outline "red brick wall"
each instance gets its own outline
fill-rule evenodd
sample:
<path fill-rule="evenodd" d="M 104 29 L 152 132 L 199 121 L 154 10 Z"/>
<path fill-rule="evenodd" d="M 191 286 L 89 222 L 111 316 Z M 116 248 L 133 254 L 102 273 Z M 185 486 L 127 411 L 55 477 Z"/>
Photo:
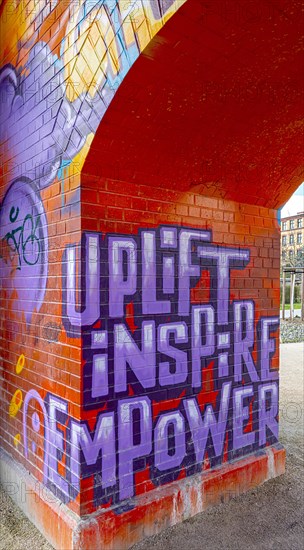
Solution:
<path fill-rule="evenodd" d="M 136 236 L 141 229 L 157 228 L 161 226 L 185 227 L 197 230 L 211 230 L 213 243 L 219 246 L 250 250 L 250 260 L 245 268 L 241 270 L 231 269 L 230 301 L 249 301 L 254 303 L 255 313 L 255 338 L 252 357 L 259 370 L 258 350 L 259 338 L 257 328 L 261 317 L 279 317 L 279 235 L 276 211 L 245 204 L 208 197 L 193 193 L 183 193 L 169 189 L 157 188 L 90 176 L 82 176 L 82 231 L 98 231 L 103 237 L 110 233 Z M 203 371 L 203 389 L 199 393 L 198 401 L 203 411 L 206 404 L 213 403 L 217 412 L 219 391 L 216 367 L 218 358 L 216 353 L 207 363 Z M 184 397 L 197 394 L 189 389 L 185 392 L 185 383 L 173 391 L 173 397 L 165 397 L 153 401 L 153 390 L 151 394 L 154 421 L 161 412 L 179 409 Z M 191 291 L 191 304 L 210 304 L 210 288 L 216 284 L 208 271 L 202 268 L 201 278 Z M 145 467 L 135 474 L 135 494 L 140 494 L 156 488 L 151 478 L 150 466 L 154 459 L 150 457 Z M 134 315 L 133 301 L 127 299 L 126 312 L 127 325 L 133 330 L 138 324 Z M 89 489 L 83 500 L 83 513 L 94 510 L 92 490 Z M 271 360 L 271 368 L 275 370 L 279 367 L 278 344 L 278 333 L 276 329 L 270 335 L 276 339 L 275 353 Z M 100 411 L 98 407 L 84 411 L 83 417 L 92 426 Z M 228 443 L 231 448 L 232 427 L 227 428 L 225 448 L 222 458 L 223 463 L 229 460 Z M 244 432 L 255 431 L 257 442 L 259 428 L 257 420 L 253 423 L 252 418 L 244 424 Z M 172 479 L 181 479 L 188 474 L 187 459 L 174 475 Z M 243 365 L 243 384 L 248 384 L 248 373 Z M 202 470 L 210 468 L 207 452 Z M 256 394 L 251 400 L 251 407 L 259 406 L 255 402 Z M 131 384 L 128 390 L 132 396 L 136 392 Z M 229 351 L 231 365 L 233 364 L 232 347 Z M 188 342 L 184 348 L 189 352 L 192 345 Z M 88 487 L 92 487 L 93 479 L 87 481 Z M 273 441 L 273 434 L 269 434 L 269 441 Z M 108 406 L 112 411 L 112 402 Z"/>
<path fill-rule="evenodd" d="M 302 180 L 302 135 L 299 120 L 302 113 L 302 87 L 298 41 L 302 32 L 298 2 L 279 1 L 279 8 L 254 2 L 256 17 L 252 18 L 240 0 L 229 11 L 224 1 L 207 6 L 197 0 L 137 1 L 129 12 L 127 2 L 54 2 L 3 2 L 1 6 L 1 35 L 3 39 L 0 75 L 1 164 L 0 213 L 1 442 L 11 464 L 21 463 L 34 479 L 44 508 L 44 531 L 51 534 L 61 523 L 48 527 L 49 498 L 55 496 L 78 515 L 63 514 L 66 522 L 97 510 L 111 519 L 105 537 L 110 547 L 117 531 L 126 545 L 142 536 L 133 534 L 147 525 L 139 495 L 160 495 L 161 487 L 174 491 L 173 483 L 210 469 L 207 486 L 216 485 L 215 503 L 226 483 L 215 481 L 217 473 L 231 468 L 233 482 L 248 490 L 252 476 L 257 484 L 269 476 L 268 458 L 256 452 L 276 444 L 278 436 L 279 229 L 276 211 Z M 163 527 L 177 521 L 174 501 L 160 506 Z M 241 483 L 234 460 L 243 458 L 248 479 Z M 188 515 L 203 508 L 193 497 Z M 95 538 L 84 528 L 87 546 Z M 278 457 L 275 472 L 283 471 Z M 249 46 L 248 35 L 255 38 L 254 46 Z M 59 518 L 58 508 L 51 511 Z"/>
<path fill-rule="evenodd" d="M 117 2 L 114 11 L 101 3 L 73 2 L 3 2 L 1 8 L 1 34 L 2 44 L 0 66 L 1 105 L 0 258 L 1 396 L 1 437 L 4 449 L 73 509 L 79 513 L 79 490 L 68 489 L 67 483 L 73 484 L 69 475 L 68 418 L 81 419 L 82 394 L 81 346 L 80 335 L 69 337 L 64 327 L 65 303 L 63 296 L 67 246 L 76 248 L 81 239 L 80 192 L 80 174 L 95 131 L 121 79 L 152 37 L 184 2 L 179 0 L 167 3 L 161 13 L 159 6 L 138 4 L 130 11 L 124 2 Z M 68 414 L 59 431 L 55 420 L 50 417 L 52 395 L 68 403 Z M 81 310 L 82 296 L 76 291 L 77 311 Z M 116 35 L 120 31 L 123 56 Z M 104 88 L 107 73 L 112 81 Z M 59 489 L 56 480 L 64 479 Z M 82 258 L 79 248 L 77 258 Z M 102 89 L 106 102 L 101 98 Z"/>

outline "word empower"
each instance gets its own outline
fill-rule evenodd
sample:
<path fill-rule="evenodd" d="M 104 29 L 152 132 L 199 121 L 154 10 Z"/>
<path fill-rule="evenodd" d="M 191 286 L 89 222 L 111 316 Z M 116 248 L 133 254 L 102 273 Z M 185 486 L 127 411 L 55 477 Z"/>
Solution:
<path fill-rule="evenodd" d="M 99 482 L 94 488 L 94 498 L 97 505 L 111 498 L 115 501 L 120 501 L 132 497 L 135 492 L 135 484 L 134 473 L 144 468 L 146 464 L 150 467 L 151 479 L 156 486 L 173 480 L 181 467 L 185 466 L 187 475 L 193 472 L 192 466 L 201 466 L 207 454 L 211 463 L 218 457 L 222 457 L 227 435 L 229 444 L 229 459 L 240 449 L 253 449 L 267 444 L 271 432 L 271 441 L 276 441 L 278 436 L 278 390 L 276 382 L 260 384 L 256 397 L 253 385 L 232 389 L 232 382 L 224 382 L 218 402 L 218 415 L 211 405 L 207 405 L 202 415 L 197 399 L 193 397 L 182 400 L 179 409 L 162 413 L 153 421 L 151 399 L 147 396 L 118 400 L 116 411 L 103 412 L 98 415 L 93 433 L 86 422 L 80 422 L 68 416 L 68 402 L 54 395 L 48 394 L 44 403 L 36 390 L 30 390 L 26 396 L 24 407 L 24 439 L 26 457 L 29 452 L 27 414 L 30 403 L 34 400 L 40 407 L 43 414 L 43 422 L 45 443 L 43 460 L 44 482 L 65 501 L 76 497 L 80 488 L 81 477 L 98 476 Z M 244 425 L 250 416 L 249 409 L 249 402 L 253 402 L 257 419 L 258 431 L 244 431 Z M 65 476 L 59 473 L 58 462 L 64 458 L 66 466 Z M 37 422 L 33 414 L 32 425 Z"/>

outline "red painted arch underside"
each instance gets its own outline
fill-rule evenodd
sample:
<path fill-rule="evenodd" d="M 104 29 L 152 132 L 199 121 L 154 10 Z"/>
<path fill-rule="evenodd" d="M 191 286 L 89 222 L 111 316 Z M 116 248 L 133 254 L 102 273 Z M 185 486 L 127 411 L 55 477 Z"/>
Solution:
<path fill-rule="evenodd" d="M 93 174 L 131 182 L 147 184 L 165 188 L 175 188 L 181 191 L 197 190 L 203 194 L 276 208 L 285 202 L 301 182 L 303 177 L 303 51 L 300 46 L 303 27 L 302 2 L 293 0 L 215 1 L 188 0 L 150 43 L 129 72 L 119 89 L 96 133 L 83 170 L 84 174 Z"/>

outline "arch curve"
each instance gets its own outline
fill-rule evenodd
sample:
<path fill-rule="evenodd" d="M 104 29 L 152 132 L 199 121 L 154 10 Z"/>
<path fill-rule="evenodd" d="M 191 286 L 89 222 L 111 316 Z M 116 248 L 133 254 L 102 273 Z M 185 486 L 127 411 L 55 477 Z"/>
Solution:
<path fill-rule="evenodd" d="M 195 190 L 207 196 L 213 196 L 276 208 L 284 203 L 300 183 L 303 176 L 302 148 L 303 144 L 302 99 L 303 79 L 301 75 L 302 55 L 300 48 L 301 32 L 300 3 L 296 0 L 287 6 L 285 0 L 279 0 L 274 4 L 263 1 L 228 4 L 223 0 L 211 4 L 202 1 L 188 0 L 149 43 L 124 79 L 95 134 L 83 170 L 84 175 L 91 174 L 166 188 L 171 185 L 179 191 Z"/>

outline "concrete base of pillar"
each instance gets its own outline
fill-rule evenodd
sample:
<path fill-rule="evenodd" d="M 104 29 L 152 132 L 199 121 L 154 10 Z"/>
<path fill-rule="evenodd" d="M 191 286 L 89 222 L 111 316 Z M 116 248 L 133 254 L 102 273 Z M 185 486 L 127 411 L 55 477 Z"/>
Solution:
<path fill-rule="evenodd" d="M 253 488 L 285 472 L 285 450 L 279 443 L 252 455 L 221 466 L 216 469 L 189 477 L 158 488 L 146 494 L 135 498 L 129 502 L 134 506 L 124 513 L 118 514 L 111 508 L 97 510 L 94 514 L 80 518 L 63 504 L 50 492 L 4 451 L 0 452 L 0 479 L 5 489 L 16 503 L 57 550 L 88 550 L 100 548 L 104 550 L 126 550 L 138 541 L 158 533 L 167 528 L 222 502 L 226 502 L 232 498 Z"/>

